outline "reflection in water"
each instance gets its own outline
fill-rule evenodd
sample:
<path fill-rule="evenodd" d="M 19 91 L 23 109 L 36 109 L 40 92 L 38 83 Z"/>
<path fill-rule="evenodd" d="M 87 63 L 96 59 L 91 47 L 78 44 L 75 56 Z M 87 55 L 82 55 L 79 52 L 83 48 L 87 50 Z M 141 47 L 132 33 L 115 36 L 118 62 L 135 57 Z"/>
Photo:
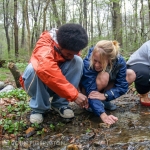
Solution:
<path fill-rule="evenodd" d="M 118 122 L 111 127 L 110 129 L 106 129 L 102 132 L 105 132 L 107 136 L 109 142 L 109 146 L 118 144 L 122 144 L 135 142 L 150 141 L 150 108 L 142 106 L 140 104 L 131 109 L 135 111 L 128 110 L 123 112 L 118 110 L 110 113 L 118 117 Z M 95 118 L 92 118 L 93 125 L 94 127 L 98 120 L 95 122 L 94 123 Z"/>

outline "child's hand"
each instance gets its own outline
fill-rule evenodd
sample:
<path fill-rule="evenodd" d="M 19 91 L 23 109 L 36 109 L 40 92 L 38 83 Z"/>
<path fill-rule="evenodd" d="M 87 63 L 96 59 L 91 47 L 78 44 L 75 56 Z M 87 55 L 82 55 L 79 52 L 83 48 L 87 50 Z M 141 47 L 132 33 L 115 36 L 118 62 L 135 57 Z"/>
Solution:
<path fill-rule="evenodd" d="M 107 115 L 106 113 L 102 113 L 100 117 L 104 123 L 106 123 L 110 125 L 116 123 L 117 120 L 118 122 L 118 118 L 112 115 Z"/>
<path fill-rule="evenodd" d="M 87 109 L 89 108 L 89 104 L 88 103 L 83 107 Z"/>
<path fill-rule="evenodd" d="M 92 91 L 88 96 L 88 98 L 93 99 L 106 100 L 106 98 L 103 93 L 101 93 L 97 91 Z"/>
<path fill-rule="evenodd" d="M 82 108 L 84 108 L 88 107 L 88 100 L 86 96 L 81 93 L 78 93 L 78 97 L 77 98 L 74 102 Z"/>

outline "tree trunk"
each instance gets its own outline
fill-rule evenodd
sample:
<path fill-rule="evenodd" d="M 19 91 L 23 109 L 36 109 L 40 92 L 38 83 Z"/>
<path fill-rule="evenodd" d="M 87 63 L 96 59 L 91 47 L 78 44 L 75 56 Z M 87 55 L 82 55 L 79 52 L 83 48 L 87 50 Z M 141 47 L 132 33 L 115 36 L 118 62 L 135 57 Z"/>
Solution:
<path fill-rule="evenodd" d="M 18 48 L 18 30 L 17 17 L 17 0 L 14 0 L 14 31 L 15 45 L 15 57 L 18 58 L 18 53 L 19 55 Z"/>
<path fill-rule="evenodd" d="M 143 5 L 143 0 L 141 0 L 141 6 L 140 13 L 141 27 L 141 37 L 143 37 L 144 33 L 144 18 Z"/>
<path fill-rule="evenodd" d="M 96 7 L 97 19 L 96 18 L 97 22 L 98 34 L 99 39 L 101 36 L 101 34 L 104 22 L 105 18 L 106 17 L 101 18 L 104 20 L 101 21 L 100 11 L 98 3 L 96 1 Z M 104 14 L 104 16 L 105 16 L 105 15 Z"/>
<path fill-rule="evenodd" d="M 24 7 L 25 11 L 24 10 L 25 14 L 25 19 L 27 30 L 27 34 L 28 32 L 27 37 L 27 44 L 28 48 L 27 46 L 28 52 L 29 57 L 30 55 L 30 47 L 31 49 L 30 42 L 30 28 L 28 14 L 28 0 L 25 0 L 25 9 Z"/>
<path fill-rule="evenodd" d="M 91 43 L 93 46 L 93 0 L 91 0 Z"/>
<path fill-rule="evenodd" d="M 57 27 L 58 29 L 61 25 L 61 24 L 58 13 L 56 5 L 55 0 L 51 0 L 53 8 L 53 12 L 55 17 L 56 25 L 57 23 Z"/>
<path fill-rule="evenodd" d="M 149 20 L 149 25 L 150 23 L 150 0 L 148 0 L 148 8 Z"/>
<path fill-rule="evenodd" d="M 119 0 L 115 0 L 117 1 L 113 1 L 113 6 L 112 10 L 113 8 L 112 12 L 113 10 L 112 17 L 112 21 L 113 29 L 114 39 L 118 41 L 120 44 L 121 47 L 122 45 L 122 16 L 120 10 Z"/>
<path fill-rule="evenodd" d="M 34 24 L 32 33 L 31 42 L 31 49 L 33 49 L 34 45 L 34 44 L 37 40 L 38 38 L 38 36 L 37 31 L 38 33 L 37 27 L 37 23 L 38 17 L 40 6 L 40 0 L 38 0 L 38 2 L 36 6 L 34 5 L 34 1 L 32 0 L 31 3 L 33 12 Z"/>
<path fill-rule="evenodd" d="M 124 13 L 125 11 L 124 18 L 124 24 L 125 38 L 125 49 L 127 49 L 127 22 L 126 9 L 126 2 L 124 0 Z"/>
<path fill-rule="evenodd" d="M 42 31 L 45 31 L 46 25 L 46 13 L 48 6 L 50 2 L 50 0 L 47 0 L 46 4 L 43 11 L 43 27 Z"/>
<path fill-rule="evenodd" d="M 139 41 L 137 40 L 138 38 L 138 20 L 137 7 L 138 0 L 135 0 L 135 5 L 134 3 L 135 7 L 135 14 L 134 15 L 135 23 L 134 27 L 135 25 L 135 35 L 134 33 L 135 39 L 134 41 L 135 43 Z"/>
<path fill-rule="evenodd" d="M 87 32 L 87 1 L 85 0 L 83 0 L 83 12 L 84 16 L 83 23 L 85 29 Z"/>
<path fill-rule="evenodd" d="M 73 15 L 73 20 L 72 18 L 74 24 L 75 20 L 75 16 L 74 5 L 74 0 L 73 2 L 73 7 L 72 11 Z"/>
<path fill-rule="evenodd" d="M 65 0 L 62 0 L 62 24 L 66 23 L 66 5 L 65 2 L 66 4 Z"/>
<path fill-rule="evenodd" d="M 25 44 L 25 11 L 24 13 L 25 2 L 26 1 L 22 0 L 22 28 L 21 41 L 21 48 L 24 48 Z"/>
<path fill-rule="evenodd" d="M 82 5 L 82 0 L 80 0 L 80 4 L 81 8 L 80 6 L 81 9 L 79 9 L 79 22 L 82 26 L 83 22 L 83 20 L 82 11 L 83 13 L 82 9 L 83 5 L 82 7 L 83 3 Z"/>
<path fill-rule="evenodd" d="M 15 80 L 15 81 L 17 88 L 20 88 L 21 86 L 19 80 L 19 79 L 21 75 L 15 64 L 13 62 L 9 62 L 11 63 L 8 63 L 8 67 L 12 74 Z"/>
<path fill-rule="evenodd" d="M 10 10 L 8 8 L 9 4 L 9 0 L 3 0 L 3 8 L 4 22 L 4 27 L 6 35 L 7 45 L 8 54 L 10 54 L 10 42 L 9 31 L 8 33 L 10 23 L 9 22 L 9 14 L 8 10 Z"/>

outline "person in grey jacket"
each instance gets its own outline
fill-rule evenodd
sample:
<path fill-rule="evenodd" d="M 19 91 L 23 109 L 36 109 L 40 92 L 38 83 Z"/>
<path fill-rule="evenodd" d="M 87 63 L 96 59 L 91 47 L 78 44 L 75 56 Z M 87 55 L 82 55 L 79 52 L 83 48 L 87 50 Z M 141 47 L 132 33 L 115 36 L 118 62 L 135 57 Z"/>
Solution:
<path fill-rule="evenodd" d="M 141 47 L 132 54 L 126 64 L 127 64 L 127 75 L 126 79 L 130 86 L 133 82 L 135 83 L 135 87 L 137 91 L 140 95 L 140 100 L 141 104 L 146 106 L 150 106 L 150 98 L 148 94 L 148 93 L 150 90 L 150 40 L 146 42 L 141 46 Z"/>

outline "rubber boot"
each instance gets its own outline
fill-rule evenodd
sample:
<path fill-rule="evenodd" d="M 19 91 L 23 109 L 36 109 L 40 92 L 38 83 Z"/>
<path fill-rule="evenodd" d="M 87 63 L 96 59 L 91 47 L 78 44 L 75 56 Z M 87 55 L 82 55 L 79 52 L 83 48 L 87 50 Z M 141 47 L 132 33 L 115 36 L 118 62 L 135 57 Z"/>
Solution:
<path fill-rule="evenodd" d="M 150 106 L 150 94 L 148 93 L 144 94 L 141 94 L 139 95 L 141 104 L 145 106 Z"/>

